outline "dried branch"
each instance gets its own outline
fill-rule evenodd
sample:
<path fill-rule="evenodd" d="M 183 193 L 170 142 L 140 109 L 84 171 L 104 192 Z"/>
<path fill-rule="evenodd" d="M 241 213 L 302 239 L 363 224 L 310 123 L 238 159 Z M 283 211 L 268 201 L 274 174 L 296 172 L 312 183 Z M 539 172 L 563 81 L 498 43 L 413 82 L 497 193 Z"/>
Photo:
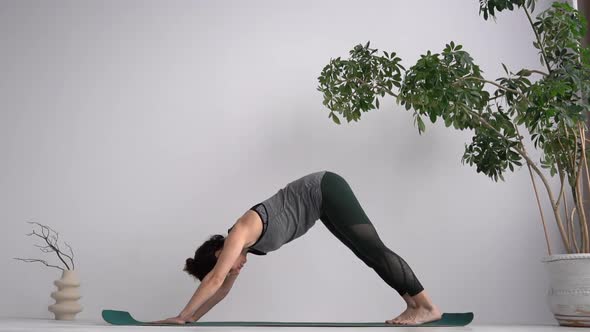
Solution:
<path fill-rule="evenodd" d="M 74 258 L 74 254 L 72 249 L 70 245 L 66 242 L 64 240 L 65 245 L 69 248 L 71 255 L 72 256 L 64 254 L 64 256 L 68 257 L 70 260 L 72 264 L 72 269 L 75 269 L 73 258 Z"/>
<path fill-rule="evenodd" d="M 59 259 L 65 266 L 67 270 L 70 270 L 74 268 L 73 251 L 70 245 L 64 242 L 70 251 L 71 255 L 64 253 L 59 246 L 59 233 L 54 230 L 48 226 L 35 222 L 28 222 L 29 224 L 33 224 L 37 225 L 42 228 L 40 234 L 34 230 L 30 233 L 25 235 L 30 236 L 36 236 L 44 240 L 47 245 L 39 245 L 35 244 L 35 246 L 39 248 L 41 252 L 48 253 L 55 252 Z M 63 268 L 52 265 L 47 264 L 44 260 L 36 259 L 30 259 L 14 258 L 27 262 L 41 262 L 48 266 L 60 268 L 60 269 L 64 270 Z M 72 268 L 69 266 L 64 257 L 66 257 L 70 260 Z"/>
<path fill-rule="evenodd" d="M 17 258 L 13 258 L 16 260 L 20 260 L 26 262 L 40 262 L 44 264 L 49 267 L 53 267 L 61 270 L 63 271 L 65 270 L 61 267 L 53 265 L 48 264 L 46 261 L 38 259 L 29 259 Z"/>

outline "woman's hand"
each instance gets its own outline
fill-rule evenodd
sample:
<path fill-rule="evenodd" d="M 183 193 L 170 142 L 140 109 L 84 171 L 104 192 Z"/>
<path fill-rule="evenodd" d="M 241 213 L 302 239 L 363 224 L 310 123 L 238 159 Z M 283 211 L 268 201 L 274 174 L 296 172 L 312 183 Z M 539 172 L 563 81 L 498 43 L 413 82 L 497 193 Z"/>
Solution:
<path fill-rule="evenodd" d="M 189 317 L 188 317 L 174 316 L 176 317 L 172 317 L 162 320 L 150 322 L 150 323 L 155 324 L 182 324 L 191 323 L 195 321 L 195 320 Z"/>

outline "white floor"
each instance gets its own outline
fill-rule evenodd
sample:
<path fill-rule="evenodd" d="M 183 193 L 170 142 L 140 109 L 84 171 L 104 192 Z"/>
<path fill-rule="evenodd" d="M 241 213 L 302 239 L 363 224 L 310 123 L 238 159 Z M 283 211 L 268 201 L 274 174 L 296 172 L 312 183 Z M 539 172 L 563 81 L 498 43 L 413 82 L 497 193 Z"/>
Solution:
<path fill-rule="evenodd" d="M 251 331 L 260 330 L 263 332 L 285 331 L 292 332 L 299 332 L 320 330 L 324 332 L 338 329 L 349 332 L 369 332 L 367 327 L 362 328 L 352 327 L 347 328 L 333 327 L 235 327 L 214 327 L 180 326 L 167 327 L 157 326 L 113 326 L 103 322 L 83 321 L 79 320 L 71 322 L 67 321 L 59 321 L 43 319 L 0 318 L 0 332 L 21 332 L 38 331 L 55 332 L 60 331 L 73 332 L 82 331 L 86 332 L 101 331 L 123 332 L 140 331 L 162 331 L 199 330 L 203 332 L 238 331 Z M 406 331 L 419 332 L 460 331 L 487 332 L 511 331 L 518 332 L 526 332 L 530 331 L 541 332 L 559 331 L 560 332 L 575 331 L 579 332 L 581 328 L 569 327 L 561 327 L 556 325 L 476 325 L 471 324 L 465 327 L 394 327 L 372 328 L 370 332 L 377 332 L 383 329 L 395 329 L 394 332 L 402 332 Z"/>

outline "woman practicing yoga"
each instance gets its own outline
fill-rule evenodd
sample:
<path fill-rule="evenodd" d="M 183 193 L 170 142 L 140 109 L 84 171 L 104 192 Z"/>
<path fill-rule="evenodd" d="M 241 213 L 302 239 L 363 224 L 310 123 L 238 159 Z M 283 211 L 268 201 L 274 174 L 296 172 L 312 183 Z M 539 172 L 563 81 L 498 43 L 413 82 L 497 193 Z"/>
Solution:
<path fill-rule="evenodd" d="M 340 175 L 327 171 L 322 171 L 309 174 L 288 184 L 274 195 L 249 209 L 228 231 L 228 236 L 214 235 L 197 249 L 193 258 L 187 258 L 184 270 L 201 281 L 200 285 L 185 307 L 178 316 L 153 323 L 175 323 L 182 324 L 196 321 L 226 296 L 247 260 L 246 254 L 264 255 L 299 237 L 305 233 L 320 219 L 330 232 L 335 236 L 359 258 L 372 269 L 406 301 L 407 309 L 397 317 L 386 321 L 391 324 L 421 324 L 441 319 L 441 313 L 435 304 L 431 301 L 410 267 L 403 259 L 384 245 L 371 222 L 364 212 L 347 182 Z"/>

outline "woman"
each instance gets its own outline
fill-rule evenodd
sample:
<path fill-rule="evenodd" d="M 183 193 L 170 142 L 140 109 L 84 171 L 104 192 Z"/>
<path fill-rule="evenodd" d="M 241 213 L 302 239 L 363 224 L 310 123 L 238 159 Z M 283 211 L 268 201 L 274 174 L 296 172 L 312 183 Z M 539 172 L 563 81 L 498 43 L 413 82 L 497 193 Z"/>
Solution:
<path fill-rule="evenodd" d="M 249 209 L 228 231 L 228 236 L 214 235 L 196 250 L 194 258 L 187 258 L 184 270 L 202 282 L 186 306 L 178 316 L 154 323 L 183 323 L 196 321 L 218 302 L 226 296 L 247 260 L 246 254 L 264 255 L 279 248 L 304 234 L 320 219 L 330 232 L 334 235 L 368 266 L 372 269 L 406 301 L 407 307 L 405 311 L 395 318 L 385 321 L 391 324 L 420 324 L 440 319 L 442 313 L 431 301 L 408 264 L 399 256 L 385 246 L 379 237 L 373 225 L 364 212 L 347 182 L 340 175 L 327 171 L 322 171 L 309 174 L 288 184 L 271 197 Z"/>

